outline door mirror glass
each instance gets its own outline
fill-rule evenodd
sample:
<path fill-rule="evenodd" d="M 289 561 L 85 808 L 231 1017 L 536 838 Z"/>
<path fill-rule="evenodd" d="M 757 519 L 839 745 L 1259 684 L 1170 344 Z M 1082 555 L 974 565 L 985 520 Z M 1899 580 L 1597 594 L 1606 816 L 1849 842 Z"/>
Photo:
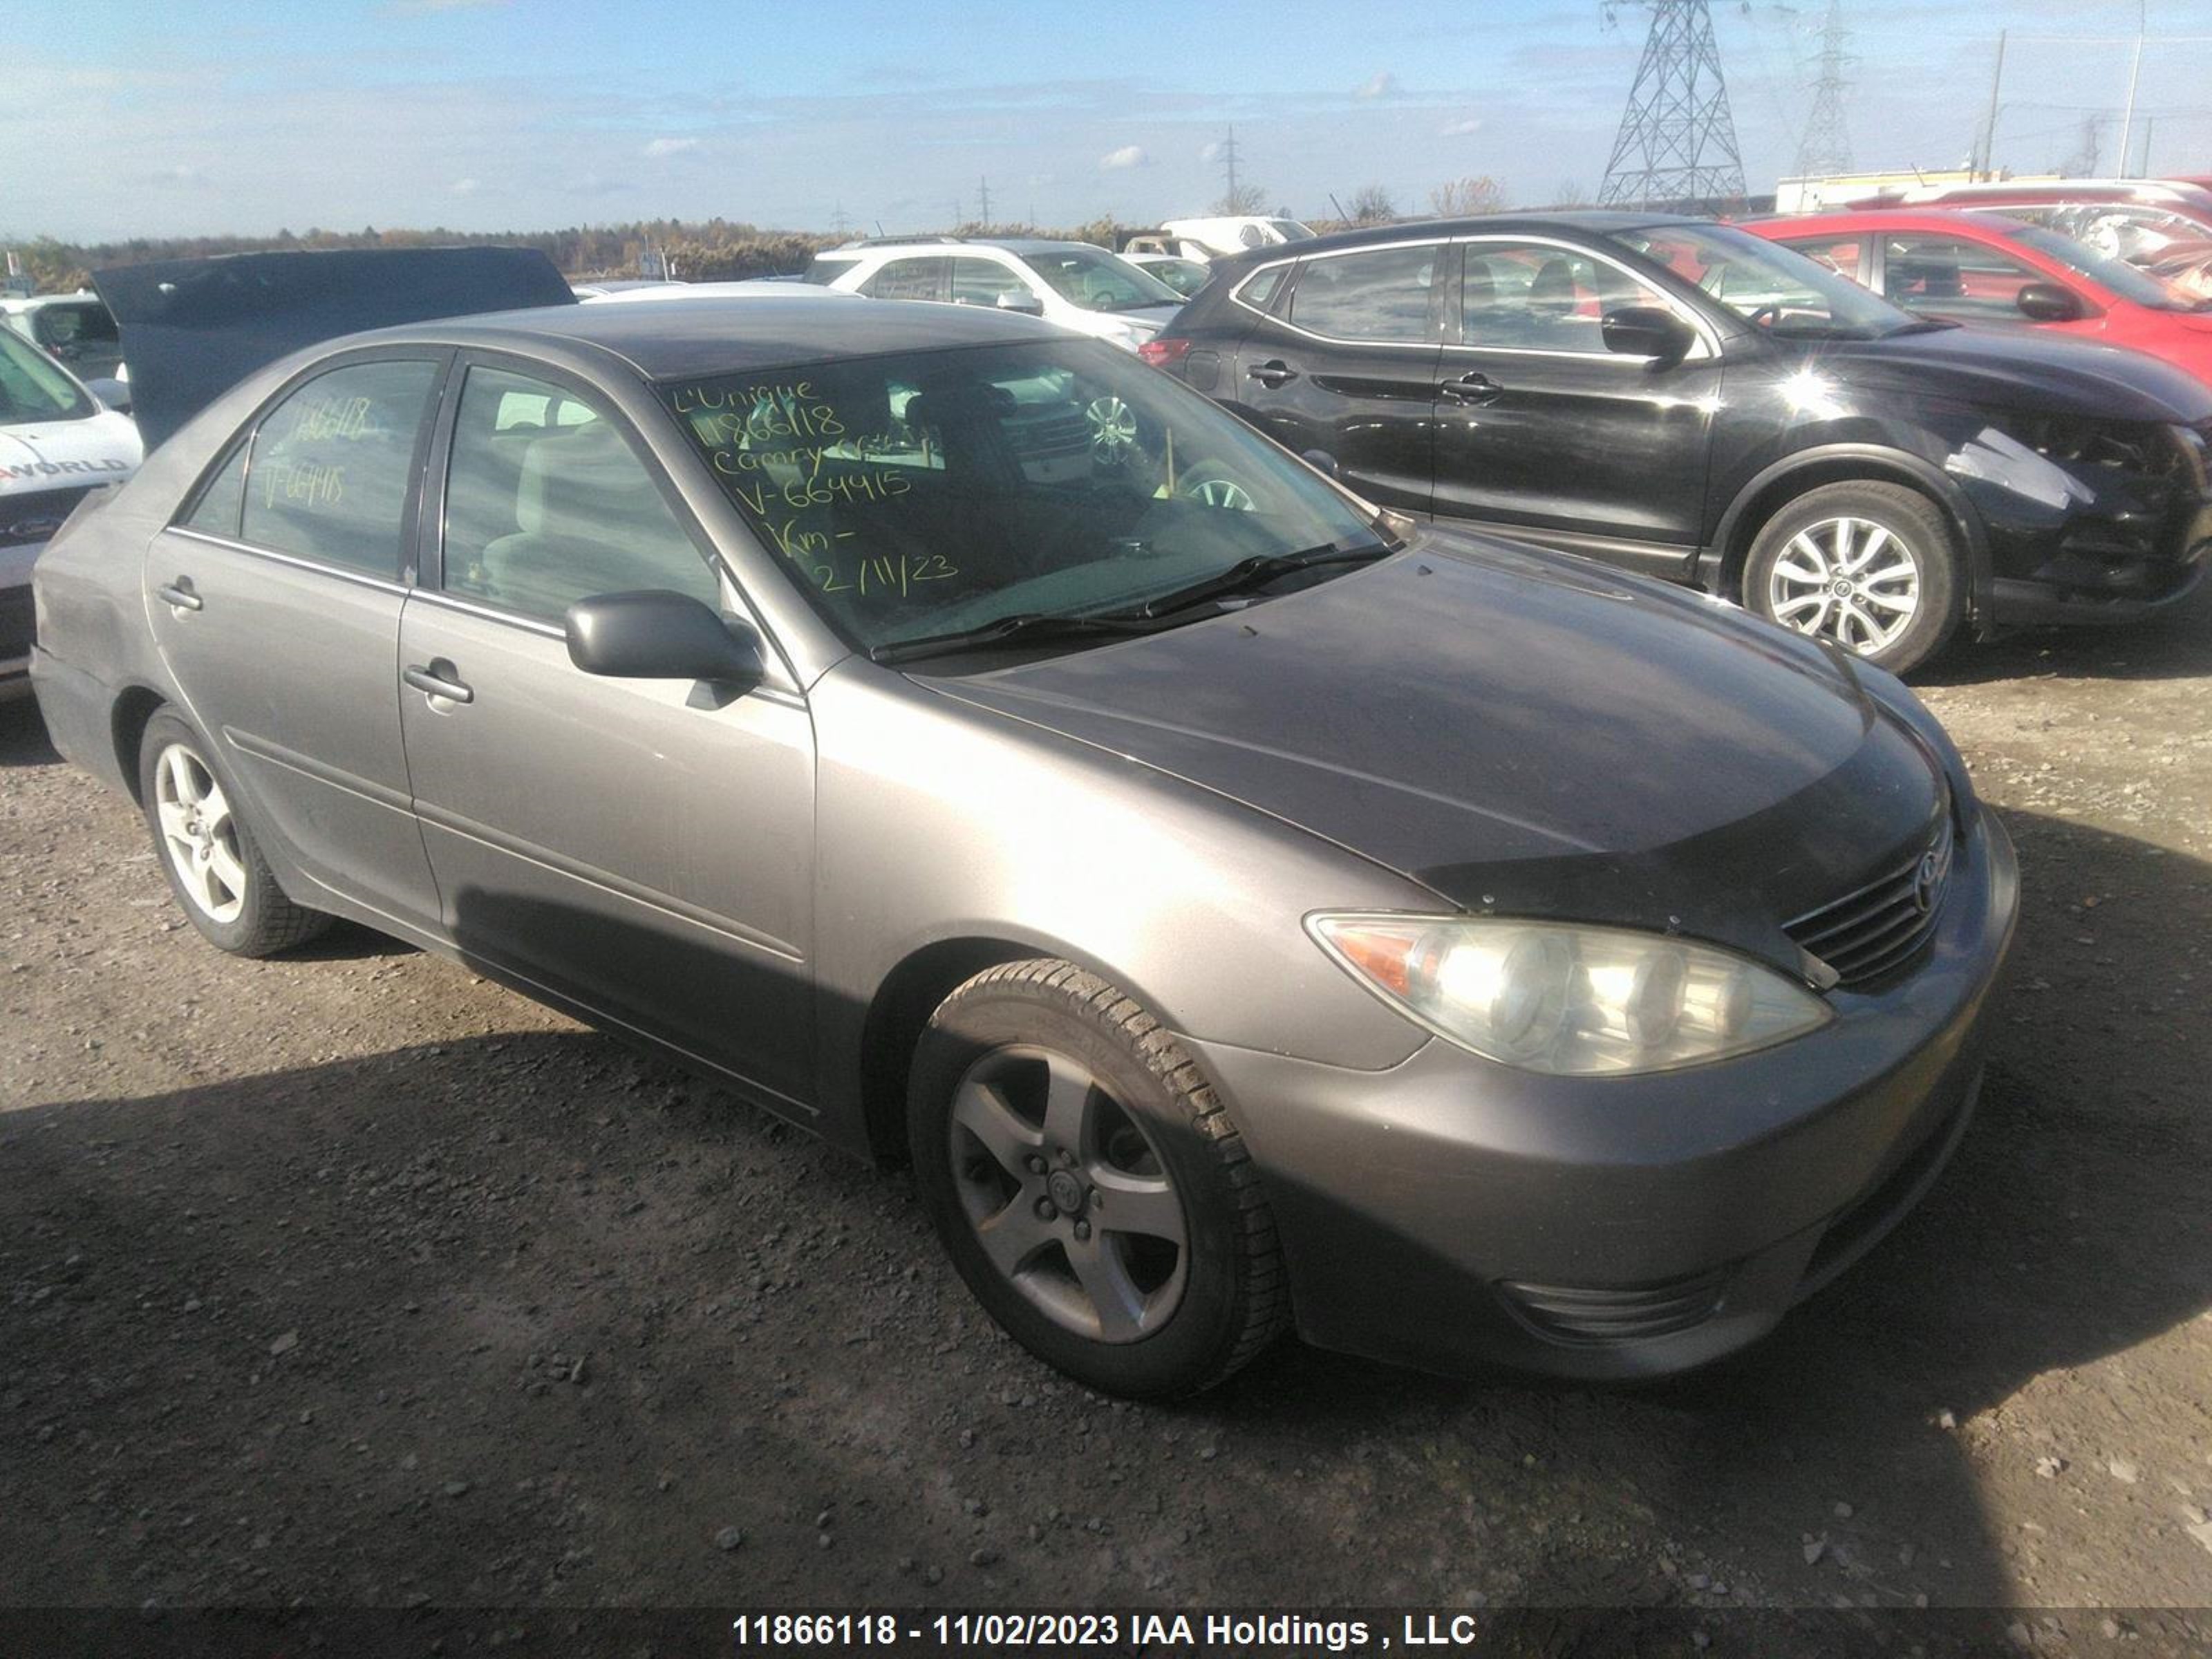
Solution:
<path fill-rule="evenodd" d="M 572 663 L 585 673 L 611 678 L 705 681 L 725 686 L 750 688 L 764 678 L 765 669 L 759 639 L 745 624 L 723 617 L 694 598 L 671 591 L 652 590 L 598 595 L 569 605 L 563 618 L 566 643 Z"/>
<path fill-rule="evenodd" d="M 1672 312 L 1659 307 L 1629 306 L 1606 312 L 1601 320 L 1601 337 L 1607 350 L 1616 354 L 1650 358 L 1667 365 L 1681 361 L 1696 337 L 1690 325 Z"/>
<path fill-rule="evenodd" d="M 2021 287 L 2017 293 L 2016 303 L 2020 313 L 2032 322 L 2062 322 L 2075 319 L 2081 315 L 2081 301 L 2072 291 L 2051 283 L 2031 283 Z"/>
<path fill-rule="evenodd" d="M 1034 316 L 1042 316 L 1043 310 L 1042 301 L 1025 289 L 1004 291 L 999 294 L 995 301 L 996 307 L 1003 311 Z"/>

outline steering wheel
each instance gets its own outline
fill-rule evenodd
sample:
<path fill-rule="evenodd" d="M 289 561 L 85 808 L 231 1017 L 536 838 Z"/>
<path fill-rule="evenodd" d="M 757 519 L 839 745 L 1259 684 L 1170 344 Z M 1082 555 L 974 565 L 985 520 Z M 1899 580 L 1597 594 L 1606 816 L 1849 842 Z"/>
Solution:
<path fill-rule="evenodd" d="M 1759 307 L 1750 314 L 1748 319 L 1753 325 L 1770 329 L 1783 318 L 1784 307 L 1776 301 Z"/>

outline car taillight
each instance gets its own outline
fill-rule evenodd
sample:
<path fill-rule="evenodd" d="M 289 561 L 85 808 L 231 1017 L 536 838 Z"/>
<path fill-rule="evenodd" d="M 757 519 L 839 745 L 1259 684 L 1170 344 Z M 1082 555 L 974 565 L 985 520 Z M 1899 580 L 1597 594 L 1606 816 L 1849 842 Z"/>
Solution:
<path fill-rule="evenodd" d="M 1137 348 L 1137 354 L 1141 360 L 1155 367 L 1167 368 L 1179 363 L 1192 349 L 1193 342 L 1188 337 L 1161 336 L 1142 343 Z"/>

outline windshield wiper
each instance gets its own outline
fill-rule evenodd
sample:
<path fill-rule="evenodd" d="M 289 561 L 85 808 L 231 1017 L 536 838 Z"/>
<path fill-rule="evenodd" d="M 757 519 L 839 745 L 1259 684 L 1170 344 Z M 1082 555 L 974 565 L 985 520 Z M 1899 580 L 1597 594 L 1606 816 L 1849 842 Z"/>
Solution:
<path fill-rule="evenodd" d="M 1210 599 L 1257 590 L 1291 573 L 1333 563 L 1370 562 L 1397 550 L 1393 545 L 1379 542 L 1341 550 L 1331 544 L 1293 554 L 1262 554 L 1248 556 L 1216 574 L 1158 596 L 1130 610 L 1109 615 L 1131 618 L 1156 618 Z"/>
<path fill-rule="evenodd" d="M 890 664 L 977 647 L 1029 639 L 1073 638 L 1112 635 L 1123 635 L 1152 631 L 1141 617 L 1116 615 L 1082 616 L 1020 611 L 968 629 L 890 641 L 872 647 L 867 653 L 874 663 Z"/>

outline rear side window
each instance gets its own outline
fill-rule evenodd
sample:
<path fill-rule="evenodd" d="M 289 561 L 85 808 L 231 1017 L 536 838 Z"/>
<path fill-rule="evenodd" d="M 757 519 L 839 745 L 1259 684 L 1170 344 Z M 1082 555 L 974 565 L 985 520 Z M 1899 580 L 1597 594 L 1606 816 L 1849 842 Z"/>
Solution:
<path fill-rule="evenodd" d="M 576 600 L 611 592 L 653 589 L 679 592 L 719 609 L 719 586 L 707 561 L 659 493 L 652 472 L 603 410 L 570 392 L 510 372 L 479 367 L 469 370 L 453 434 L 445 507 L 444 590 L 541 620 L 556 621 Z"/>
<path fill-rule="evenodd" d="M 815 256 L 800 279 L 809 284 L 826 286 L 831 284 L 854 267 L 859 262 L 857 258 Z"/>
<path fill-rule="evenodd" d="M 1789 240 L 1782 244 L 1855 282 L 1860 280 L 1863 244 L 1857 236 L 1839 239 Z"/>
<path fill-rule="evenodd" d="M 218 472 L 208 483 L 189 515 L 182 522 L 186 527 L 228 538 L 239 537 L 243 500 L 246 445 L 240 443 Z"/>
<path fill-rule="evenodd" d="M 1419 343 L 1430 337 L 1431 299 L 1441 250 L 1433 244 L 1311 260 L 1304 268 L 1291 297 L 1290 321 L 1303 329 L 1341 339 Z"/>
<path fill-rule="evenodd" d="M 438 373 L 430 362 L 380 361 L 340 368 L 308 381 L 262 420 L 252 443 L 240 536 L 252 544 L 390 580 L 398 579 L 415 450 Z"/>
<path fill-rule="evenodd" d="M 1290 267 L 1286 265 L 1277 265 L 1264 269 L 1248 279 L 1237 291 L 1237 298 L 1253 309 L 1265 312 L 1273 302 Z"/>
<path fill-rule="evenodd" d="M 951 260 L 944 258 L 914 258 L 890 260 L 860 286 L 863 293 L 875 298 L 937 301 L 943 297 L 945 276 Z"/>

